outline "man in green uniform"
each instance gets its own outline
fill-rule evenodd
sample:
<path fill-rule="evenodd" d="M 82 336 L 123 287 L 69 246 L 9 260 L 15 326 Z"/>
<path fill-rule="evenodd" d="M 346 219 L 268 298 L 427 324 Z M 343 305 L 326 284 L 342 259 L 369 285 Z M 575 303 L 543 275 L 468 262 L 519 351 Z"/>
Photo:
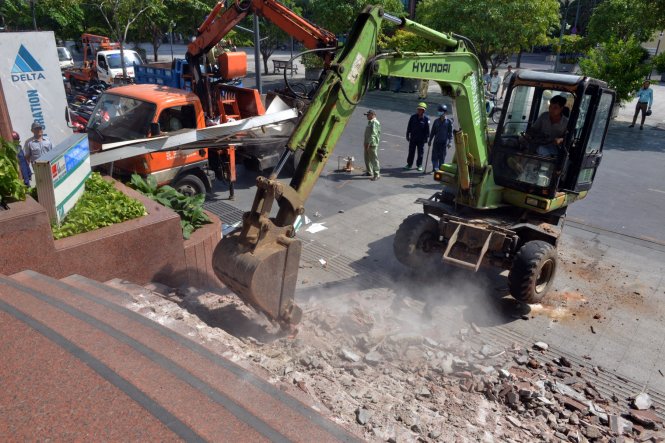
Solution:
<path fill-rule="evenodd" d="M 364 136 L 364 157 L 366 168 L 366 175 L 370 176 L 372 181 L 378 180 L 380 177 L 380 167 L 378 157 L 378 148 L 380 139 L 381 129 L 380 123 L 376 118 L 376 114 L 374 110 L 369 110 L 366 114 L 368 122 Z"/>

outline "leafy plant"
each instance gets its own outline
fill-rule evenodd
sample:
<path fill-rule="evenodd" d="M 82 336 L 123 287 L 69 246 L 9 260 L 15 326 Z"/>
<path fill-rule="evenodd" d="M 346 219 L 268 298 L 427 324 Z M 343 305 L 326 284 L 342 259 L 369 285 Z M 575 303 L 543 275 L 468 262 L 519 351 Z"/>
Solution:
<path fill-rule="evenodd" d="M 195 230 L 199 228 L 204 224 L 210 223 L 210 219 L 204 211 L 203 206 L 205 199 L 205 194 L 200 194 L 192 197 L 186 196 L 176 190 L 170 186 L 164 186 L 158 187 L 156 180 L 152 176 L 145 180 L 137 174 L 133 174 L 131 179 L 130 186 L 155 201 L 171 209 L 179 215 L 181 219 L 181 225 L 184 239 L 188 239 Z"/>
<path fill-rule="evenodd" d="M 25 199 L 26 192 L 26 188 L 19 175 L 18 154 L 18 148 L 15 143 L 0 138 L 0 203 L 4 203 L 14 201 L 20 201 Z"/>
<path fill-rule="evenodd" d="M 656 70 L 657 71 L 662 74 L 665 74 L 665 52 L 662 52 L 656 56 L 652 59 L 653 66 Z"/>
<path fill-rule="evenodd" d="M 146 210 L 142 203 L 127 196 L 115 188 L 112 182 L 105 181 L 99 173 L 93 173 L 87 180 L 85 184 L 85 190 L 76 205 L 67 215 L 61 224 L 52 226 L 53 236 L 58 239 L 89 231 L 146 215 Z"/>
<path fill-rule="evenodd" d="M 323 59 L 315 53 L 307 53 L 302 56 L 301 61 L 303 65 L 306 69 L 323 69 Z"/>
<path fill-rule="evenodd" d="M 640 45 L 637 39 L 631 37 L 627 41 L 617 38 L 612 38 L 587 52 L 587 57 L 580 60 L 579 64 L 583 74 L 592 77 L 606 81 L 610 87 L 616 91 L 616 96 L 619 103 L 628 101 L 632 98 L 633 94 L 640 86 L 644 78 L 651 71 L 651 65 L 647 62 L 648 54 Z"/>

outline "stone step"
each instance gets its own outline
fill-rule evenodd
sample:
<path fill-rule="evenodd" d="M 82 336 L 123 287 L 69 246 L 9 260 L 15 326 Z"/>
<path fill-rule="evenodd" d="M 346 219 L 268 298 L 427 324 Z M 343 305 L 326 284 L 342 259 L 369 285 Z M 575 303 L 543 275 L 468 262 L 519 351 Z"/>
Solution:
<path fill-rule="evenodd" d="M 181 335 L 123 307 L 132 297 L 119 290 L 80 276 L 72 276 L 59 281 L 28 270 L 0 280 L 0 313 L 13 317 L 30 318 L 33 324 L 60 338 L 60 355 L 75 359 L 68 364 L 72 366 L 85 364 L 95 370 L 81 381 L 88 382 L 92 378 L 103 378 L 113 393 L 122 392 L 172 432 L 172 438 L 212 440 L 273 441 L 321 441 L 356 440 L 352 435 L 299 401 L 254 374 Z M 107 412 L 93 407 L 89 411 L 95 416 L 113 411 Z M 54 339 L 48 336 L 47 344 L 53 349 Z M 160 433 L 149 438 L 169 439 Z M 75 434 L 77 427 L 73 426 L 69 429 Z M 33 353 L 41 355 L 42 351 L 35 349 Z M 86 359 L 96 362 L 93 366 Z"/>

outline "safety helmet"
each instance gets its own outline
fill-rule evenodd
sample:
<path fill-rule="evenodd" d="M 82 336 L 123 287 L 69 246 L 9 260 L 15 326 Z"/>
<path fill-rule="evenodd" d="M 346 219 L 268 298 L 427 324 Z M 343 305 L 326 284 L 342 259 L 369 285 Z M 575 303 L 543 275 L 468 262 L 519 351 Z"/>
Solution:
<path fill-rule="evenodd" d="M 419 104 L 418 102 L 417 108 L 422 108 L 420 109 L 426 110 L 427 108 L 427 104 L 424 102 L 420 102 Z"/>
<path fill-rule="evenodd" d="M 438 107 L 438 112 L 447 112 L 448 110 L 447 106 L 444 104 L 440 104 Z"/>
<path fill-rule="evenodd" d="M 650 116 L 652 115 L 652 111 L 653 110 L 649 109 L 646 111 L 646 116 Z"/>

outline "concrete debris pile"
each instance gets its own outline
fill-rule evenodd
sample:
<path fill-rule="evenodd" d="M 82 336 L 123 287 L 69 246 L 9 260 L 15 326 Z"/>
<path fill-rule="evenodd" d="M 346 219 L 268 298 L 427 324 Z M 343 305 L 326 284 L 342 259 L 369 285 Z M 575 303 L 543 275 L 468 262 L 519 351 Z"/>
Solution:
<path fill-rule="evenodd" d="M 147 314 L 170 327 L 176 322 L 185 322 L 203 340 L 221 342 L 227 351 L 223 354 L 238 362 L 250 362 L 268 372 L 272 381 L 288 383 L 325 406 L 332 418 L 363 438 L 373 441 L 507 441 L 630 442 L 665 441 L 663 422 L 647 392 L 636 392 L 632 399 L 602 394 L 594 384 L 599 375 L 615 377 L 597 367 L 577 364 L 551 350 L 546 343 L 536 342 L 528 350 L 517 345 L 504 347 L 484 336 L 483 330 L 472 324 L 454 333 L 444 332 L 435 322 L 417 331 L 401 329 L 399 320 L 388 310 L 377 311 L 356 303 L 342 311 L 314 303 L 303 305 L 305 315 L 296 338 L 281 336 L 274 330 L 264 329 L 269 333 L 242 337 L 221 333 L 211 320 L 210 313 L 233 309 L 258 322 L 258 317 L 232 297 L 208 294 L 184 297 L 178 303 L 146 297 L 132 307 L 145 315 L 145 303 L 151 303 Z"/>

